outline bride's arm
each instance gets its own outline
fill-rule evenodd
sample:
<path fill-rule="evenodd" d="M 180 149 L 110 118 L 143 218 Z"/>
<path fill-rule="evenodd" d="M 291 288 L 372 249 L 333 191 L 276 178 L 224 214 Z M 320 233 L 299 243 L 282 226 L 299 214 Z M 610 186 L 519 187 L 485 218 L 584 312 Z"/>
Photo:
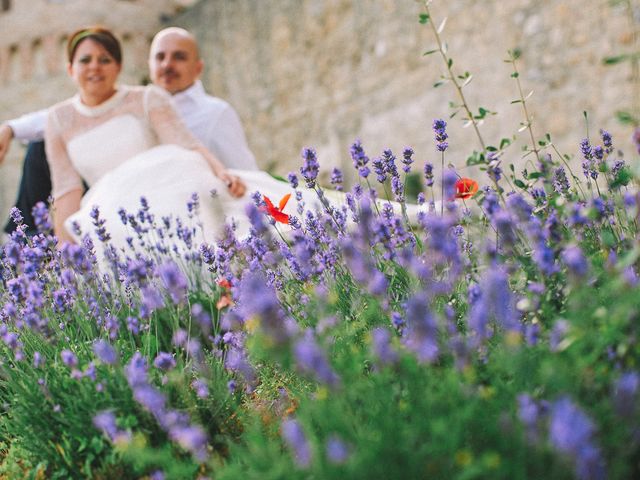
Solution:
<path fill-rule="evenodd" d="M 80 202 L 84 189 L 81 178 L 73 166 L 67 152 L 66 145 L 61 133 L 61 128 L 57 119 L 57 112 L 54 107 L 49 113 L 45 129 L 45 147 L 51 175 L 52 185 L 54 232 L 60 241 L 60 245 L 67 242 L 74 243 L 74 239 L 64 226 L 65 220 L 71 215 L 80 209 Z"/>
<path fill-rule="evenodd" d="M 193 135 L 186 127 L 171 103 L 169 95 L 158 87 L 149 87 L 146 100 L 146 109 L 151 126 L 156 133 L 161 143 L 166 144 L 176 144 L 199 153 L 206 159 L 215 175 L 225 182 L 231 194 L 236 197 L 241 197 L 246 192 L 246 185 L 237 177 L 230 174 L 220 160 L 199 141 Z"/>
<path fill-rule="evenodd" d="M 75 189 L 66 193 L 60 197 L 55 199 L 53 203 L 53 208 L 54 232 L 60 241 L 60 245 L 67 243 L 75 243 L 74 239 L 67 230 L 64 224 L 68 217 L 79 210 L 81 199 L 83 195 L 83 190 L 79 189 Z"/>

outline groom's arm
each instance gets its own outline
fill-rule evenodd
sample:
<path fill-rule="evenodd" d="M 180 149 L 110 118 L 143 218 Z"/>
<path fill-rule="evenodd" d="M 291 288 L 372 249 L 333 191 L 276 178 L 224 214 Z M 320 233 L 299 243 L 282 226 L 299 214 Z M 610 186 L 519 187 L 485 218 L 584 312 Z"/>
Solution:
<path fill-rule="evenodd" d="M 12 138 L 22 141 L 30 142 L 43 140 L 47 114 L 47 109 L 39 110 L 8 121 L 0 125 L 0 163 L 2 163 L 9 150 Z"/>

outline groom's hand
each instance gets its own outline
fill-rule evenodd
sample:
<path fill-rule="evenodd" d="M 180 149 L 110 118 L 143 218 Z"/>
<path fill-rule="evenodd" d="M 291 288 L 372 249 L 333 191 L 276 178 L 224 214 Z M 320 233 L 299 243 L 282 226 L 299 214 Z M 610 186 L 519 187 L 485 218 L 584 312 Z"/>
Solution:
<path fill-rule="evenodd" d="M 0 163 L 1 165 L 10 147 L 11 141 L 13 138 L 13 130 L 6 124 L 2 124 L 0 127 Z"/>

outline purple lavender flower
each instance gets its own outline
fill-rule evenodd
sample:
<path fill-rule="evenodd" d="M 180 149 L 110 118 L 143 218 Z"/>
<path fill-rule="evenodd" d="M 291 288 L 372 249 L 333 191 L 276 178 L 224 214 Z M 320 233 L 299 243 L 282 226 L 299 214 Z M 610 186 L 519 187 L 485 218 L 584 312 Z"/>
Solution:
<path fill-rule="evenodd" d="M 409 298 L 405 304 L 406 318 L 406 328 L 403 338 L 403 342 L 409 349 L 415 353 L 421 362 L 432 362 L 438 357 L 439 351 L 437 336 L 437 324 L 435 318 L 430 310 L 427 299 L 424 294 L 421 292 Z"/>
<path fill-rule="evenodd" d="M 52 228 L 49 218 L 49 212 L 47 207 L 44 202 L 37 202 L 32 211 L 32 215 L 34 219 L 34 223 L 39 233 L 47 233 L 51 232 Z"/>
<path fill-rule="evenodd" d="M 372 162 L 373 169 L 375 174 L 376 174 L 376 178 L 378 182 L 383 183 L 386 181 L 386 169 L 384 164 L 382 158 L 374 158 Z"/>
<path fill-rule="evenodd" d="M 533 214 L 533 209 L 531 205 L 526 201 L 522 195 L 514 193 L 507 196 L 506 200 L 506 204 L 510 211 L 515 214 L 520 222 L 528 222 Z"/>
<path fill-rule="evenodd" d="M 174 304 L 178 304 L 182 302 L 186 299 L 187 289 L 188 284 L 187 279 L 182 271 L 174 261 L 168 261 L 157 268 L 156 272 L 162 281 L 164 286 L 168 292 Z"/>
<path fill-rule="evenodd" d="M 426 186 L 428 187 L 432 187 L 434 183 L 434 181 L 433 164 L 429 163 L 425 163 L 424 168 L 424 175 L 426 182 Z"/>
<path fill-rule="evenodd" d="M 346 444 L 336 435 L 331 435 L 328 439 L 326 443 L 326 451 L 327 459 L 332 463 L 337 465 L 345 463 L 349 457 L 349 450 Z"/>
<path fill-rule="evenodd" d="M 595 428 L 591 419 L 566 397 L 557 401 L 552 405 L 549 432 L 549 438 L 551 443 L 559 452 L 568 456 L 573 461 L 577 477 L 583 479 L 606 479 L 605 465 L 599 448 L 594 444 L 593 439 Z"/>
<path fill-rule="evenodd" d="M 404 185 L 399 176 L 392 176 L 391 185 L 391 189 L 395 199 L 398 202 L 404 202 L 405 198 L 404 197 Z"/>
<path fill-rule="evenodd" d="M 289 183 L 293 189 L 297 189 L 299 184 L 298 178 L 296 174 L 293 172 L 289 172 L 287 177 L 289 182 Z"/>
<path fill-rule="evenodd" d="M 44 360 L 40 352 L 35 351 L 33 355 L 33 364 L 34 368 L 38 368 L 42 366 L 44 364 Z"/>
<path fill-rule="evenodd" d="M 569 324 L 565 319 L 561 319 L 556 321 L 550 333 L 549 342 L 551 351 L 556 352 L 560 349 L 561 344 L 569 330 Z"/>
<path fill-rule="evenodd" d="M 104 363 L 109 365 L 113 365 L 117 363 L 118 359 L 118 355 L 114 348 L 105 340 L 99 340 L 94 343 L 93 348 L 94 354 Z"/>
<path fill-rule="evenodd" d="M 23 217 L 21 211 L 15 206 L 11 208 L 9 213 L 11 221 L 17 225 L 21 225 L 23 222 Z"/>
<path fill-rule="evenodd" d="M 638 402 L 640 390 L 640 375 L 634 371 L 622 374 L 614 384 L 613 401 L 616 413 L 624 418 L 631 419 L 638 410 Z"/>
<path fill-rule="evenodd" d="M 403 170 L 405 173 L 409 173 L 413 160 L 414 151 L 410 147 L 406 147 L 403 151 L 403 157 L 402 161 L 403 165 Z"/>
<path fill-rule="evenodd" d="M 305 148 L 302 152 L 302 157 L 304 162 L 302 167 L 300 169 L 301 174 L 305 180 L 308 188 L 312 188 L 315 186 L 320 166 L 317 160 L 316 153 L 314 149 L 309 148 Z"/>
<path fill-rule="evenodd" d="M 487 168 L 487 173 L 490 179 L 492 179 L 495 183 L 499 182 L 502 176 L 502 170 L 500 166 L 500 160 L 498 156 L 495 152 L 490 152 L 487 156 L 488 163 Z"/>
<path fill-rule="evenodd" d="M 191 384 L 192 388 L 196 391 L 196 395 L 200 398 L 203 399 L 208 397 L 209 393 L 208 386 L 206 380 L 202 379 L 196 379 Z"/>
<path fill-rule="evenodd" d="M 360 140 L 358 139 L 351 145 L 350 152 L 354 167 L 358 170 L 360 177 L 367 178 L 370 172 L 369 168 L 366 166 L 369 161 L 369 157 L 365 153 Z"/>
<path fill-rule="evenodd" d="M 382 364 L 393 364 L 397 362 L 398 358 L 398 354 L 393 347 L 391 343 L 391 333 L 385 328 L 380 327 L 373 330 L 372 333 L 372 350 L 374 355 L 379 359 Z"/>
<path fill-rule="evenodd" d="M 393 177 L 398 177 L 398 172 L 396 164 L 396 158 L 390 149 L 383 150 L 382 159 L 384 164 L 386 172 Z"/>
<path fill-rule="evenodd" d="M 93 423 L 96 428 L 107 434 L 110 439 L 114 438 L 118 429 L 117 428 L 115 415 L 110 411 L 103 411 L 96 414 L 93 418 Z"/>
<path fill-rule="evenodd" d="M 115 443 L 123 441 L 129 441 L 131 437 L 130 433 L 122 430 L 118 429 L 116 422 L 116 418 L 113 412 L 107 410 L 96 413 L 92 420 L 93 425 L 104 434 L 108 436 L 111 441 Z"/>
<path fill-rule="evenodd" d="M 600 164 L 604 157 L 604 151 L 603 147 L 598 145 L 593 148 L 593 154 L 594 158 L 598 160 Z"/>
<path fill-rule="evenodd" d="M 145 385 L 147 381 L 147 365 L 146 360 L 139 352 L 135 352 L 130 361 L 125 367 L 125 375 L 129 384 L 133 389 L 141 385 Z"/>
<path fill-rule="evenodd" d="M 615 179 L 626 166 L 626 164 L 624 160 L 620 159 L 615 161 L 611 169 L 611 174 Z"/>
<path fill-rule="evenodd" d="M 293 452 L 295 461 L 298 466 L 304 468 L 309 467 L 312 459 L 310 446 L 299 422 L 294 419 L 288 419 L 283 421 L 281 429 L 282 436 L 288 446 Z"/>
<path fill-rule="evenodd" d="M 442 181 L 443 183 L 443 195 L 442 202 L 451 201 L 455 198 L 456 188 L 456 183 L 458 180 L 458 176 L 454 169 L 448 167 L 443 173 Z"/>
<path fill-rule="evenodd" d="M 580 146 L 581 152 L 583 156 L 586 160 L 591 160 L 592 156 L 592 148 L 590 143 L 588 139 L 586 138 L 581 141 Z"/>
<path fill-rule="evenodd" d="M 207 437 L 205 432 L 200 426 L 191 425 L 170 429 L 170 438 L 178 443 L 181 447 L 190 452 L 200 461 L 206 460 L 207 456 Z"/>
<path fill-rule="evenodd" d="M 64 364 L 69 367 L 76 367 L 78 364 L 78 360 L 75 354 L 69 350 L 65 349 L 65 350 L 61 351 L 61 357 L 63 364 Z"/>
<path fill-rule="evenodd" d="M 561 258 L 563 262 L 567 267 L 570 274 L 579 278 L 587 274 L 588 268 L 587 260 L 579 247 L 575 245 L 572 245 L 565 248 L 561 255 Z"/>
<path fill-rule="evenodd" d="M 517 396 L 518 410 L 518 417 L 525 427 L 528 439 L 532 442 L 537 442 L 539 435 L 538 423 L 541 416 L 541 410 L 539 406 L 531 396 L 527 394 L 521 394 Z"/>
<path fill-rule="evenodd" d="M 538 267 L 545 275 L 549 276 L 555 273 L 559 270 L 555 260 L 555 255 L 552 249 L 543 240 L 539 240 L 533 254 L 533 258 Z"/>
<path fill-rule="evenodd" d="M 268 286 L 265 278 L 259 272 L 250 272 L 241 280 L 240 284 L 237 288 L 242 315 L 246 318 L 255 317 L 259 319 L 259 324 L 261 332 L 266 335 L 274 342 L 279 345 L 286 343 L 297 331 L 297 326 L 283 311 L 273 287 Z"/>
<path fill-rule="evenodd" d="M 132 334 L 136 335 L 138 334 L 140 330 L 139 321 L 137 317 L 132 317 L 130 316 L 126 318 L 127 330 L 131 332 Z"/>
<path fill-rule="evenodd" d="M 193 318 L 199 326 L 201 330 L 207 334 L 211 331 L 212 321 L 210 314 L 205 310 L 201 304 L 196 303 L 191 306 L 191 314 Z"/>
<path fill-rule="evenodd" d="M 569 192 L 570 186 L 564 167 L 558 167 L 554 172 L 553 187 L 556 192 L 565 196 L 567 196 Z"/>
<path fill-rule="evenodd" d="M 314 375 L 316 379 L 322 383 L 332 386 L 337 386 L 339 383 L 339 378 L 332 369 L 327 360 L 325 351 L 317 344 L 312 330 L 307 330 L 303 336 L 294 344 L 293 351 L 297 366 L 303 371 Z"/>
<path fill-rule="evenodd" d="M 140 310 L 140 314 L 143 318 L 147 318 L 156 310 L 164 306 L 164 301 L 162 297 L 156 288 L 150 285 L 141 288 L 142 303 Z"/>
<path fill-rule="evenodd" d="M 338 191 L 342 191 L 343 189 L 343 175 L 341 170 L 335 167 L 332 170 L 330 182 L 334 189 Z"/>
<path fill-rule="evenodd" d="M 517 238 L 514 228 L 514 222 L 508 211 L 500 210 L 493 216 L 492 221 L 498 235 L 501 246 L 509 251 L 515 245 Z"/>
<path fill-rule="evenodd" d="M 610 133 L 602 129 L 601 128 L 600 133 L 603 143 L 604 149 L 606 154 L 610 154 L 613 150 L 613 148 L 612 137 Z"/>
<path fill-rule="evenodd" d="M 446 132 L 446 128 L 447 124 L 444 120 L 440 119 L 436 119 L 433 123 L 432 128 L 435 134 L 436 145 L 437 151 L 444 152 L 448 148 L 448 144 L 445 140 L 448 138 L 448 134 Z"/>
<path fill-rule="evenodd" d="M 239 375 L 244 379 L 245 383 L 249 385 L 253 384 L 256 378 L 256 373 L 249 361 L 246 353 L 243 348 L 232 347 L 228 351 L 225 360 L 225 367 L 235 373 Z"/>
<path fill-rule="evenodd" d="M 111 238 L 110 234 L 106 230 L 105 226 L 106 220 L 101 218 L 98 206 L 93 206 L 90 212 L 90 217 L 92 218 L 92 222 L 95 228 L 95 231 L 98 237 L 101 242 L 108 242 Z"/>
<path fill-rule="evenodd" d="M 133 389 L 134 399 L 147 410 L 157 417 L 161 416 L 165 409 L 166 399 L 163 394 L 153 387 L 147 384 L 137 386 Z"/>
<path fill-rule="evenodd" d="M 176 366 L 176 362 L 172 354 L 165 352 L 159 352 L 154 361 L 154 366 L 160 370 L 167 372 L 172 369 Z"/>

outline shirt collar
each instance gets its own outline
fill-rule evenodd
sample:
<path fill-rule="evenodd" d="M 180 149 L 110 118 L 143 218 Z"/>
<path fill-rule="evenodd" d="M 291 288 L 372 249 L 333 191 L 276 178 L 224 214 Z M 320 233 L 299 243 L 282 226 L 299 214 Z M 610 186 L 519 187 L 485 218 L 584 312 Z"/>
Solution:
<path fill-rule="evenodd" d="M 180 92 L 176 93 L 173 97 L 176 102 L 193 101 L 197 101 L 201 98 L 206 95 L 202 82 L 198 78 L 192 86 Z"/>

